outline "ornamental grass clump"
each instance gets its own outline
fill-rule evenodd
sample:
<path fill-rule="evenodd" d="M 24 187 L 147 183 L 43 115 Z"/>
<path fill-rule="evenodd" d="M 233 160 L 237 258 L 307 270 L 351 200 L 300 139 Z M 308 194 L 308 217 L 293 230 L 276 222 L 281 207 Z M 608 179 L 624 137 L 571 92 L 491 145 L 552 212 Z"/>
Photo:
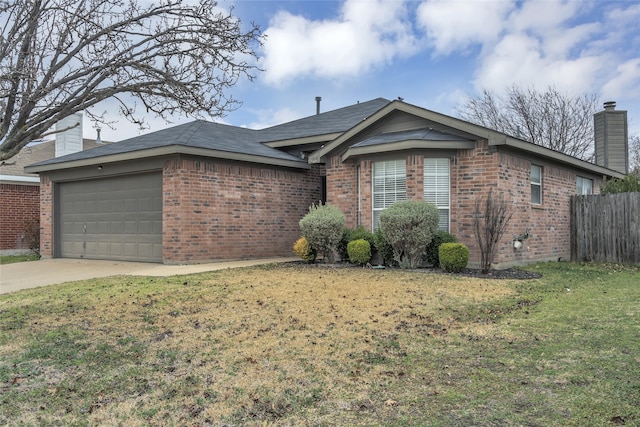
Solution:
<path fill-rule="evenodd" d="M 442 243 L 439 248 L 439 260 L 441 268 L 447 272 L 453 273 L 457 273 L 463 270 L 467 266 L 469 258 L 469 250 L 464 244 L 458 243 Z"/>
<path fill-rule="evenodd" d="M 372 254 L 371 251 L 371 244 L 366 240 L 362 239 L 359 239 L 351 241 L 347 244 L 347 249 L 350 262 L 356 264 L 362 265 L 368 263 L 371 259 Z"/>
<path fill-rule="evenodd" d="M 439 213 L 435 205 L 424 201 L 408 200 L 395 203 L 380 213 L 380 226 L 383 236 L 393 249 L 394 258 L 399 264 L 401 268 L 415 268 L 419 267 L 424 257 L 426 248 L 433 238 L 437 230 L 439 219 Z"/>
<path fill-rule="evenodd" d="M 315 250 L 324 257 L 325 262 L 330 263 L 334 263 L 334 253 L 342 236 L 342 231 L 345 224 L 345 216 L 337 207 L 330 205 L 324 205 L 320 204 L 312 204 L 309 209 L 309 213 L 302 218 L 299 223 L 302 235 Z"/>

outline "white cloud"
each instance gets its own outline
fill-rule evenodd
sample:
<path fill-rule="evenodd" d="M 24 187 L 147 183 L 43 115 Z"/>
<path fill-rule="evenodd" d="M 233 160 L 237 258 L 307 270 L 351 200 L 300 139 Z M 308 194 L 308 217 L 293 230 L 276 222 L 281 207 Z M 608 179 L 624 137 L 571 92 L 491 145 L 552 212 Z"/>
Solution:
<path fill-rule="evenodd" d="M 616 68 L 614 76 L 602 87 L 602 95 L 609 99 L 613 99 L 627 96 L 629 92 L 640 94 L 640 58 L 635 58 L 621 64 Z"/>
<path fill-rule="evenodd" d="M 250 129 L 264 129 L 264 128 L 288 122 L 301 118 L 302 116 L 299 112 L 287 107 L 276 110 L 267 109 L 265 110 L 251 110 L 251 112 L 257 116 L 258 120 L 244 126 Z"/>
<path fill-rule="evenodd" d="M 474 84 L 477 89 L 484 88 L 500 91 L 512 85 L 542 88 L 552 84 L 572 93 L 600 92 L 602 88 L 619 94 L 633 89 L 634 73 L 637 73 L 637 53 L 629 49 L 629 34 L 637 33 L 637 26 L 630 23 L 629 15 L 637 17 L 640 13 L 640 7 L 630 6 L 626 11 L 615 9 L 603 16 L 601 12 L 592 10 L 595 2 L 549 1 L 527 1 L 512 11 L 503 21 L 500 39 L 494 43 L 486 43 L 483 47 L 483 52 L 478 58 L 479 65 L 475 73 Z M 611 64 L 622 64 L 616 69 Z"/>
<path fill-rule="evenodd" d="M 545 35 L 550 30 L 555 32 L 559 27 L 563 27 L 567 21 L 574 17 L 581 8 L 588 8 L 589 3 L 584 2 L 561 0 L 548 0 L 544 1 L 530 0 L 525 2 L 517 9 L 512 12 L 508 20 L 504 25 L 508 28 L 510 32 L 531 32 L 540 35 Z"/>
<path fill-rule="evenodd" d="M 481 65 L 476 74 L 476 87 L 481 88 L 486 88 L 496 91 L 501 91 L 512 85 L 543 88 L 550 85 L 555 85 L 564 90 L 571 92 L 587 92 L 592 91 L 592 83 L 601 66 L 601 60 L 597 57 L 588 56 L 573 58 L 548 56 L 544 54 L 542 47 L 545 43 L 536 38 L 522 34 L 515 34 L 504 37 L 482 61 Z"/>
<path fill-rule="evenodd" d="M 437 0 L 427 0 L 418 7 L 416 19 L 419 25 L 425 29 L 430 42 L 434 47 L 437 54 L 450 54 L 457 50 L 465 50 L 472 45 L 479 45 L 495 41 L 502 31 L 504 19 L 514 6 L 513 1 L 451 1 L 445 2 Z"/>
<path fill-rule="evenodd" d="M 264 45 L 264 57 L 261 65 L 265 70 L 265 81 L 270 84 L 279 85 L 291 79 L 307 75 L 329 78 L 338 78 L 344 76 L 354 76 L 366 71 L 372 67 L 389 62 L 395 57 L 412 54 L 416 49 L 416 44 L 403 2 L 347 0 L 342 7 L 341 16 L 336 20 L 313 21 L 282 10 L 271 19 L 269 27 L 265 31 L 267 38 Z"/>

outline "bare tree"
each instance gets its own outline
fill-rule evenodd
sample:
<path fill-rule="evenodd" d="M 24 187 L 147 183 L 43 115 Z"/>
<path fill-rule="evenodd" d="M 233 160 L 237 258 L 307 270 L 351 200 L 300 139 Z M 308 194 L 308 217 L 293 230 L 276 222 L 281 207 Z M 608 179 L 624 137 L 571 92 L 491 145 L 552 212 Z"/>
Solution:
<path fill-rule="evenodd" d="M 142 113 L 153 113 L 166 119 L 172 114 L 179 113 L 194 117 L 219 116 L 237 107 L 239 103 L 225 92 L 242 78 L 252 79 L 258 69 L 255 65 L 256 49 L 263 40 L 259 28 L 253 24 L 243 30 L 241 22 L 229 12 L 222 12 L 215 1 L 183 2 L 179 0 L 163 0 L 159 2 L 138 2 L 134 0 L 0 0 L 0 160 L 10 158 L 29 142 L 47 135 L 55 122 L 81 110 L 98 123 L 105 123 L 105 112 L 96 112 L 91 107 L 109 98 L 118 100 L 120 114 L 144 128 Z M 134 102 L 126 102 L 122 94 L 129 94 L 144 107 L 139 112 Z"/>
<path fill-rule="evenodd" d="M 503 96 L 487 90 L 478 95 L 470 95 L 458 108 L 459 116 L 466 120 L 584 160 L 593 161 L 594 157 L 593 144 L 593 115 L 600 106 L 596 93 L 574 96 L 562 92 L 550 85 L 544 92 L 531 88 L 525 89 L 512 85 Z"/>
<path fill-rule="evenodd" d="M 512 216 L 512 213 L 507 202 L 502 195 L 494 195 L 491 188 L 487 196 L 483 201 L 479 196 L 475 201 L 474 218 L 474 229 L 476 238 L 479 246 L 481 259 L 480 260 L 481 269 L 483 273 L 489 273 L 494 258 L 497 245 L 503 235 Z"/>

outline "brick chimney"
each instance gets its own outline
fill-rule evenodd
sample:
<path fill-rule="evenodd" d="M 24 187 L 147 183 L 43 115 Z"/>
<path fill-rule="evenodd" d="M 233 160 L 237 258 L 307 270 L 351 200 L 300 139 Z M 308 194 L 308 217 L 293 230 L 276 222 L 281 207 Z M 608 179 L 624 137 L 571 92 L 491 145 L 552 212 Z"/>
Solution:
<path fill-rule="evenodd" d="M 612 101 L 604 102 L 604 110 L 599 112 L 594 115 L 594 128 L 596 164 L 619 172 L 624 174 L 628 173 L 629 164 L 628 155 L 628 142 L 627 111 L 615 110 L 616 102 Z"/>
<path fill-rule="evenodd" d="M 68 129 L 64 131 L 56 133 L 55 148 L 55 157 L 58 157 L 82 151 L 83 147 L 83 132 L 82 125 L 83 117 L 81 113 L 76 113 L 65 118 L 56 123 L 56 130 Z"/>

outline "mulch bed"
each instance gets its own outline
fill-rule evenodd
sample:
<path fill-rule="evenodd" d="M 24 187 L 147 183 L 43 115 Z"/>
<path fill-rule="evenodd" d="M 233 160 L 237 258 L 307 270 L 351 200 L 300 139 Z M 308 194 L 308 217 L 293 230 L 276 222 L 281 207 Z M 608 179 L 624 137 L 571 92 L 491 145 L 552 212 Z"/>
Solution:
<path fill-rule="evenodd" d="M 542 274 L 534 272 L 511 268 L 499 270 L 492 270 L 486 274 L 482 273 L 480 269 L 474 269 L 466 268 L 461 272 L 455 274 L 464 276 L 491 279 L 516 279 L 520 280 L 525 279 L 534 279 L 541 278 Z M 430 269 L 437 273 L 447 274 L 454 274 L 452 273 L 447 273 L 439 269 Z"/>
<path fill-rule="evenodd" d="M 513 279 L 520 280 L 541 278 L 542 274 L 535 272 L 528 271 L 515 268 L 511 268 L 498 270 L 492 270 L 488 273 L 482 273 L 480 269 L 465 268 L 460 273 L 448 273 L 441 269 L 437 268 L 419 268 L 411 271 L 430 273 L 453 275 L 489 279 Z M 311 264 L 304 261 L 293 261 L 286 264 L 294 266 L 306 266 L 312 268 L 363 268 L 347 262 L 341 262 L 330 264 L 326 264 L 321 261 Z M 396 267 L 382 267 L 385 269 L 400 269 Z M 369 268 L 380 268 L 374 266 Z"/>

